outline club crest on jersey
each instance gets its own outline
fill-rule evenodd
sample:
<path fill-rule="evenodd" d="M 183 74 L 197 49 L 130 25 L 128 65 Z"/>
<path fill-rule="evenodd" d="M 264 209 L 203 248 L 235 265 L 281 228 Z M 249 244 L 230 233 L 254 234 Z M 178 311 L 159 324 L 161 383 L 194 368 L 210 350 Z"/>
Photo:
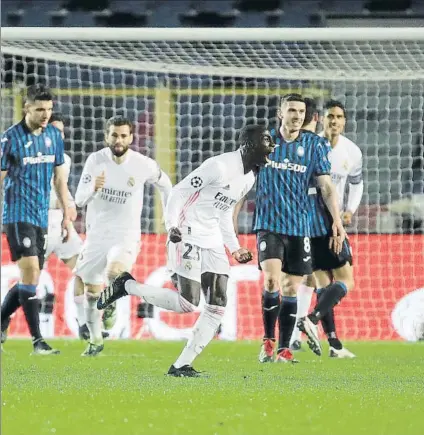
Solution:
<path fill-rule="evenodd" d="M 135 181 L 134 177 L 129 177 L 128 182 L 127 180 L 127 185 L 131 187 L 133 187 L 135 185 Z"/>
<path fill-rule="evenodd" d="M 303 146 L 299 146 L 297 149 L 297 154 L 299 157 L 303 157 L 305 153 L 305 150 Z"/>
<path fill-rule="evenodd" d="M 190 183 L 191 182 L 192 187 L 197 188 L 195 189 L 200 188 L 203 184 L 203 180 L 199 176 L 195 176 L 191 179 Z"/>
<path fill-rule="evenodd" d="M 45 138 L 45 143 L 46 147 L 50 147 L 52 144 L 52 140 L 48 137 Z"/>

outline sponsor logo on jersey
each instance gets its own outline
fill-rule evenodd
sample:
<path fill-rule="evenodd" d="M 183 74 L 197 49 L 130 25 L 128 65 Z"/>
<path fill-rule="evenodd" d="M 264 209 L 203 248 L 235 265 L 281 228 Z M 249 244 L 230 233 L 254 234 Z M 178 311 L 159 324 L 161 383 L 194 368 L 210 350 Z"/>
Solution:
<path fill-rule="evenodd" d="M 100 198 L 101 199 L 107 201 L 111 203 L 120 204 L 124 204 L 126 203 L 128 198 L 132 196 L 132 192 L 110 188 L 105 188 L 103 187 L 101 191 Z"/>
<path fill-rule="evenodd" d="M 272 161 L 268 162 L 265 166 L 270 166 L 271 168 L 284 170 L 296 172 L 301 173 L 305 173 L 307 169 L 307 166 L 298 164 L 296 163 L 290 162 L 289 159 L 284 159 L 283 162 L 278 162 Z"/>
<path fill-rule="evenodd" d="M 33 164 L 50 163 L 54 163 L 55 161 L 55 156 L 53 155 L 43 155 L 39 152 L 37 156 L 24 157 L 23 160 L 23 164 L 24 166 L 28 164 L 33 165 Z"/>
<path fill-rule="evenodd" d="M 231 207 L 235 205 L 237 201 L 234 199 L 227 196 L 220 192 L 219 192 L 215 195 L 214 199 L 216 200 L 214 204 L 213 204 L 215 208 L 220 209 L 218 210 L 226 211 Z"/>

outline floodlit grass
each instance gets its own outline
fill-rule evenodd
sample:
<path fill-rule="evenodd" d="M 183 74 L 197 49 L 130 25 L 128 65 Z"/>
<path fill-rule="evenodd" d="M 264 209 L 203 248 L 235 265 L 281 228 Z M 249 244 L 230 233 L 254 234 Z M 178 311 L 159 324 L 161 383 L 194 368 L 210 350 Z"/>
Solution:
<path fill-rule="evenodd" d="M 173 378 L 164 375 L 181 350 L 183 343 L 120 341 L 107 341 L 103 354 L 96 358 L 81 358 L 85 345 L 77 341 L 51 341 L 63 353 L 58 356 L 28 356 L 31 350 L 30 341 L 9 340 L 2 355 L 2 434 L 111 435 L 153 434 L 169 435 L 244 434 L 346 434 L 423 435 L 424 428 L 424 343 L 348 343 L 348 348 L 359 356 L 354 360 L 333 360 L 325 356 L 318 358 L 309 351 L 297 353 L 300 364 L 258 364 L 257 357 L 259 346 L 258 342 L 213 342 L 195 362 L 194 368 L 206 372 L 202 378 Z"/>

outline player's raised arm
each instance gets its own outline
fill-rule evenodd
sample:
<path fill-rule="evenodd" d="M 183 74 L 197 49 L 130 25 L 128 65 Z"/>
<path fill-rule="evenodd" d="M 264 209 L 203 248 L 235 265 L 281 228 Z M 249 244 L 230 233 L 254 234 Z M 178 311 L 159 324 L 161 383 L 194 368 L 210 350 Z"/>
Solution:
<path fill-rule="evenodd" d="M 171 242 L 178 243 L 181 239 L 181 232 L 179 228 L 180 223 L 184 216 L 185 210 L 192 206 L 196 201 L 201 190 L 213 182 L 220 180 L 222 173 L 222 169 L 218 163 L 214 161 L 206 161 L 201 166 L 191 173 L 172 188 L 166 207 L 165 214 L 165 226 L 170 237 Z"/>
<path fill-rule="evenodd" d="M 78 207 L 83 207 L 87 205 L 94 197 L 97 191 L 104 185 L 105 179 L 105 174 L 101 173 L 97 178 L 95 172 L 95 163 L 93 157 L 90 155 L 87 159 L 79 182 L 75 196 L 75 202 Z"/>
<path fill-rule="evenodd" d="M 352 169 L 348 176 L 349 190 L 348 194 L 346 210 L 343 214 L 343 222 L 346 226 L 351 224 L 353 214 L 356 212 L 360 204 L 363 195 L 364 185 L 362 175 L 362 153 L 358 147 L 355 147 L 354 151 L 355 157 L 355 164 Z"/>

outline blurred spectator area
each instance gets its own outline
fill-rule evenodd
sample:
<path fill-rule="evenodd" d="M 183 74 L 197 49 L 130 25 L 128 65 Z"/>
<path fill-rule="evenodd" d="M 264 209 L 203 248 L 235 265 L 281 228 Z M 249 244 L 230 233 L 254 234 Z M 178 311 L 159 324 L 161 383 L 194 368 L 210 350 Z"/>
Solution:
<path fill-rule="evenodd" d="M 1 26 L 73 26 L 77 27 L 96 26 L 125 27 L 260 27 L 361 26 L 424 26 L 424 1 L 420 0 L 1 0 Z"/>

